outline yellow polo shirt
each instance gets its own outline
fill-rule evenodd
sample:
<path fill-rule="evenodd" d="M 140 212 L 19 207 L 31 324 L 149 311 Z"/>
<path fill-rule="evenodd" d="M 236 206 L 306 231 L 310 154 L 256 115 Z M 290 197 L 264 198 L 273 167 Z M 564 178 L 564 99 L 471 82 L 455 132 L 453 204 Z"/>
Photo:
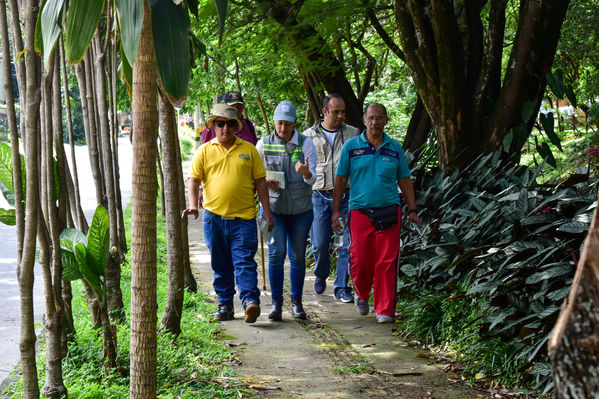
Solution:
<path fill-rule="evenodd" d="M 201 181 L 203 189 L 203 207 L 209 211 L 221 216 L 236 217 L 248 220 L 256 217 L 256 207 L 254 197 L 254 180 L 266 177 L 264 164 L 256 148 L 250 143 L 236 137 L 233 146 L 228 150 L 218 142 L 217 137 L 199 147 L 193 159 L 189 176 Z"/>

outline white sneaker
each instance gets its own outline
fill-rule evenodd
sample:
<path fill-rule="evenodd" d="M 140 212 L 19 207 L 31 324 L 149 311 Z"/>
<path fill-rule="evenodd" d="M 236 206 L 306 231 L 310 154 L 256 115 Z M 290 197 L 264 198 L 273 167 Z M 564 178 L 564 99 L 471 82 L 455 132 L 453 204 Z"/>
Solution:
<path fill-rule="evenodd" d="M 392 323 L 395 321 L 394 317 L 386 315 L 377 315 L 377 322 L 382 324 L 383 323 Z"/>

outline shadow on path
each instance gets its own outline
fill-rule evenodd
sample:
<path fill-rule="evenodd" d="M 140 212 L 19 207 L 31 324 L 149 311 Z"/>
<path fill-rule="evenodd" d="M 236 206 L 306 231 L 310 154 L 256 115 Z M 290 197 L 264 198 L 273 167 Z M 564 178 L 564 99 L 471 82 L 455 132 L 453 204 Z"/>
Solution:
<path fill-rule="evenodd" d="M 271 304 L 269 288 L 260 296 L 262 313 L 255 324 L 246 324 L 240 300 L 235 298 L 235 320 L 221 323 L 223 340 L 235 351 L 237 358 L 235 370 L 239 377 L 256 389 L 255 397 L 278 398 L 368 398 L 461 399 L 490 397 L 488 393 L 469 389 L 462 384 L 451 380 L 452 374 L 442 372 L 443 364 L 434 363 L 422 355 L 422 351 L 408 347 L 393 334 L 395 324 L 377 324 L 374 313 L 364 317 L 357 314 L 353 304 L 345 304 L 334 300 L 332 293 L 332 282 L 328 281 L 327 291 L 322 295 L 317 295 L 312 291 L 313 275 L 308 270 L 303 293 L 304 307 L 308 315 L 307 321 L 295 321 L 291 315 L 287 286 L 282 322 L 273 322 L 267 319 Z M 204 246 L 201 217 L 196 220 L 189 219 L 190 254 L 193 269 L 201 289 L 216 299 L 212 286 L 213 277 L 208 249 Z M 260 288 L 262 285 L 262 276 L 258 249 L 257 257 Z M 289 276 L 287 263 L 285 275 Z"/>

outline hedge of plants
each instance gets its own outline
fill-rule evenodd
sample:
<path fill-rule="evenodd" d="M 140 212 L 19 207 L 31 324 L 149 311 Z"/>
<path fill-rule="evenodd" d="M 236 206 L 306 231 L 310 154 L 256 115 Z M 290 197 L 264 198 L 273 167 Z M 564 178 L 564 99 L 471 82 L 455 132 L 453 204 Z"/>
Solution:
<path fill-rule="evenodd" d="M 547 357 L 547 340 L 558 315 L 562 301 L 568 294 L 583 242 L 596 206 L 597 180 L 591 180 L 585 167 L 563 182 L 552 181 L 541 184 L 536 181 L 544 164 L 533 170 L 525 166 L 507 164 L 490 155 L 480 158 L 463 170 L 451 173 L 428 167 L 425 160 L 412 169 L 423 228 L 419 231 L 403 229 L 399 293 L 403 321 L 400 331 L 425 343 L 451 342 L 472 361 L 472 375 L 496 377 L 505 384 L 534 386 L 537 390 L 551 390 L 551 370 Z"/>

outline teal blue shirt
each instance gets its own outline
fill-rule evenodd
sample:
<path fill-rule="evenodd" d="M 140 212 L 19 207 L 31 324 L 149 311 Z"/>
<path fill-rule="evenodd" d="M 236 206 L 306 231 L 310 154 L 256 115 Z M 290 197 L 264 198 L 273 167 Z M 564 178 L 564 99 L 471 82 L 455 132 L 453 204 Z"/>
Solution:
<path fill-rule="evenodd" d="M 384 133 L 384 139 L 377 151 L 367 139 L 364 133 L 347 141 L 342 148 L 336 172 L 340 176 L 348 177 L 350 181 L 349 209 L 357 209 L 382 207 L 400 203 L 398 188 L 398 181 L 411 176 L 404 152 L 400 144 Z"/>

